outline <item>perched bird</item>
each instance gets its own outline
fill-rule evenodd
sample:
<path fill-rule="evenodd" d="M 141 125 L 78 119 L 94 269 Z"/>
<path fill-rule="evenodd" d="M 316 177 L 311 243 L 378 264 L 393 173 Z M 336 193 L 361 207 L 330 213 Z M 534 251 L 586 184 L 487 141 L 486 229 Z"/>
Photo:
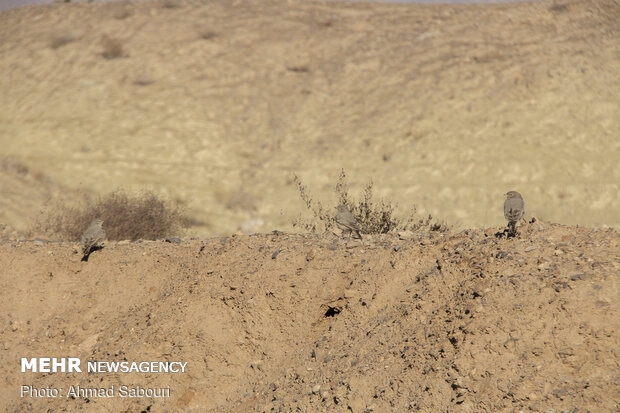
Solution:
<path fill-rule="evenodd" d="M 516 223 L 521 219 L 522 219 L 525 213 L 525 206 L 524 201 L 520 193 L 516 191 L 510 191 L 505 194 L 507 198 L 504 203 L 504 215 L 507 221 L 508 221 L 509 235 L 516 235 Z"/>
<path fill-rule="evenodd" d="M 87 261 L 89 256 L 91 252 L 99 247 L 101 247 L 101 243 L 105 240 L 106 234 L 102 226 L 104 221 L 99 218 L 95 218 L 90 224 L 83 234 L 81 238 L 81 243 L 83 247 L 83 256 L 82 261 Z"/>
<path fill-rule="evenodd" d="M 336 208 L 338 212 L 335 217 L 336 226 L 343 231 L 343 234 L 353 234 L 354 238 L 362 239 L 360 232 L 357 222 L 355 218 L 348 208 L 344 205 L 340 205 Z"/>

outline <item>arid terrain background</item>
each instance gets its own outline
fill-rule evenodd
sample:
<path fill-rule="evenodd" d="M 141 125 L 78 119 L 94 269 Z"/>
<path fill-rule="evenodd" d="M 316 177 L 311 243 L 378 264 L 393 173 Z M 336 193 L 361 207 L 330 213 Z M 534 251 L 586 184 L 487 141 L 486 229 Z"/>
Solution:
<path fill-rule="evenodd" d="M 372 179 L 379 195 L 398 203 L 404 215 L 410 205 L 463 228 L 502 224 L 503 193 L 513 189 L 522 192 L 530 213 L 547 220 L 569 224 L 617 226 L 620 222 L 620 92 L 620 7 L 614 0 L 522 3 L 489 5 L 418 5 L 260 1 L 68 3 L 8 10 L 0 13 L 0 141 L 3 165 L 17 162 L 27 174 L 1 167 L 0 221 L 25 231 L 52 194 L 72 199 L 118 189 L 150 189 L 182 204 L 194 219 L 192 234 L 206 236 L 231 234 L 247 221 L 256 222 L 253 231 L 291 230 L 291 220 L 305 209 L 291 178 L 295 172 L 324 204 L 334 204 L 333 184 L 344 167 L 356 191 Z"/>
<path fill-rule="evenodd" d="M 620 222 L 620 6 L 616 0 L 543 2 L 484 5 L 412 5 L 301 1 L 163 1 L 34 5 L 0 12 L 0 290 L 0 401 L 6 411 L 241 411 L 493 411 L 620 411 L 620 291 L 619 286 Z M 34 225 L 59 203 L 81 202 L 120 189 L 153 191 L 185 211 L 192 225 L 168 240 L 109 241 L 84 263 L 75 240 L 40 233 Z M 296 173 L 316 200 L 330 208 L 338 202 L 334 186 L 343 168 L 355 195 L 372 179 L 377 196 L 398 204 L 397 213 L 406 218 L 411 206 L 450 224 L 450 231 L 366 235 L 362 240 L 344 239 L 334 232 L 310 234 L 291 224 L 298 215 L 310 216 L 293 180 Z M 21 374 L 20 357 L 70 356 L 88 360 L 187 360 L 186 374 Z M 20 399 L 21 384 L 48 387 L 130 385 L 171 388 L 171 398 Z M 522 192 L 528 212 L 516 238 L 503 237 L 503 194 L 510 189 Z"/>

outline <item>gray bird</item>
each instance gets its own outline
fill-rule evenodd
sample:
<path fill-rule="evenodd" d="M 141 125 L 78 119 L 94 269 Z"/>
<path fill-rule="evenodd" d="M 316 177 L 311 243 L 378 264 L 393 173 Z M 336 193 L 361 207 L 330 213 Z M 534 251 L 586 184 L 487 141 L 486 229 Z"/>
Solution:
<path fill-rule="evenodd" d="M 348 208 L 344 205 L 340 205 L 336 208 L 338 212 L 335 217 L 336 226 L 343 231 L 343 234 L 352 234 L 354 238 L 362 239 L 360 232 L 357 222 L 355 218 Z"/>
<path fill-rule="evenodd" d="M 524 217 L 525 211 L 525 206 L 524 201 L 520 193 L 516 191 L 510 191 L 505 194 L 507 198 L 504 203 L 504 215 L 507 221 L 508 221 L 509 235 L 516 235 L 516 223 Z"/>
<path fill-rule="evenodd" d="M 106 234 L 102 226 L 104 221 L 99 218 L 95 218 L 90 224 L 83 234 L 81 238 L 81 243 L 83 247 L 83 256 L 82 261 L 87 261 L 89 256 L 91 252 L 100 247 L 101 247 L 101 243 L 105 240 Z"/>

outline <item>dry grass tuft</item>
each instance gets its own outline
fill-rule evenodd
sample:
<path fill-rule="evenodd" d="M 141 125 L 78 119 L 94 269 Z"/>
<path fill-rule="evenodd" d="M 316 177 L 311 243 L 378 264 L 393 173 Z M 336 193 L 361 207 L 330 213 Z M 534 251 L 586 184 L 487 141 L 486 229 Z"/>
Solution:
<path fill-rule="evenodd" d="M 36 223 L 33 232 L 45 234 L 51 237 L 65 240 L 78 241 L 84 231 L 92 220 L 98 217 L 104 220 L 104 227 L 108 240 L 136 240 L 140 239 L 155 240 L 178 235 L 189 226 L 189 220 L 181 213 L 177 207 L 172 207 L 152 192 L 141 192 L 134 195 L 130 195 L 122 191 L 116 191 L 78 206 L 71 206 L 61 203 L 55 206 L 43 219 Z"/>

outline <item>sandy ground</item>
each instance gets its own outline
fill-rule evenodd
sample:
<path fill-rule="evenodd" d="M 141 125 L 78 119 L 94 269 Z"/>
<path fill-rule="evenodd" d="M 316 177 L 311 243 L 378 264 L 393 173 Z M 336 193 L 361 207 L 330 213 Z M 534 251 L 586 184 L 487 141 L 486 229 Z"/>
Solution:
<path fill-rule="evenodd" d="M 531 213 L 549 221 L 596 226 L 620 224 L 620 121 L 618 116 L 620 73 L 620 8 L 615 0 L 520 3 L 489 5 L 419 5 L 261 1 L 171 1 L 58 4 L 0 12 L 0 143 L 4 160 L 21 163 L 51 183 L 29 189 L 28 199 L 17 190 L 0 200 L 0 220 L 24 231 L 46 201 L 50 184 L 70 200 L 75 189 L 92 195 L 118 189 L 151 189 L 181 203 L 195 220 L 194 234 L 202 236 L 227 235 L 249 220 L 256 222 L 253 231 L 290 230 L 292 219 L 305 209 L 291 180 L 295 172 L 325 204 L 336 202 L 332 188 L 341 169 L 346 168 L 355 192 L 372 178 L 379 195 L 398 203 L 403 213 L 411 206 L 464 228 L 502 224 L 502 194 L 513 189 L 523 193 Z M 118 58 L 105 59 L 102 55 L 116 40 Z"/>
<path fill-rule="evenodd" d="M 532 411 L 618 411 L 620 380 L 618 345 L 620 338 L 620 237 L 617 231 L 537 222 L 522 226 L 520 238 L 507 240 L 493 235 L 499 228 L 444 234 L 389 235 L 368 237 L 361 241 L 344 240 L 332 234 L 310 235 L 280 233 L 171 242 L 153 241 L 109 243 L 84 263 L 71 244 L 18 240 L 9 227 L 2 230 L 0 250 L 0 288 L 5 292 L 0 306 L 1 370 L 0 398 L 8 411 L 212 411 L 216 412 L 281 411 L 461 411 L 465 412 Z M 20 357 L 75 356 L 85 361 L 187 361 L 187 373 L 63 374 L 20 373 Z M 20 398 L 20 385 L 58 389 L 65 394 L 71 385 L 86 388 L 132 387 L 171 388 L 168 398 Z"/>

